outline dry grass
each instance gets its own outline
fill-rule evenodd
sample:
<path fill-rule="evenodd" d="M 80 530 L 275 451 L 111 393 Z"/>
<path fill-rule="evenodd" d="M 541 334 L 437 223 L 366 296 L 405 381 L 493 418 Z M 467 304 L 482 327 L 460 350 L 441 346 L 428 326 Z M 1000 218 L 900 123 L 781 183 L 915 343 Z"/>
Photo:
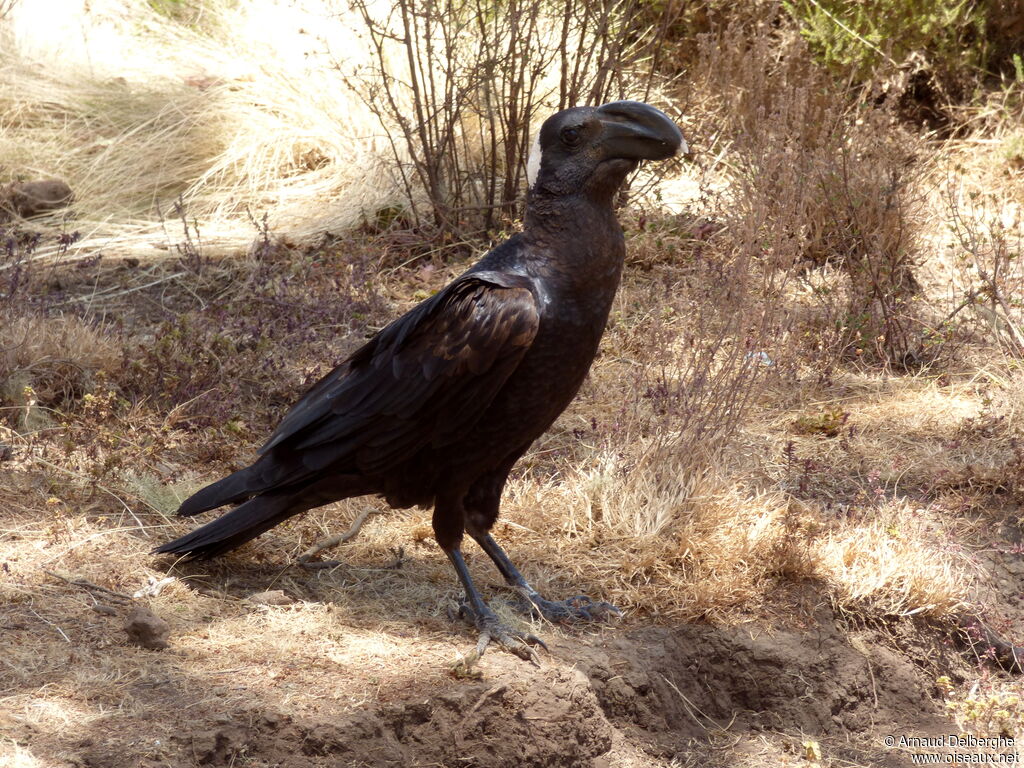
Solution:
<path fill-rule="evenodd" d="M 849 525 L 828 534 L 816 545 L 810 557 L 816 565 L 816 572 L 834 593 L 836 600 L 846 607 L 893 615 L 923 615 L 940 617 L 956 615 L 965 608 L 970 598 L 973 578 L 976 574 L 971 558 L 957 541 L 962 531 L 951 531 L 935 510 L 920 510 L 901 500 L 883 506 L 870 521 Z"/>
<path fill-rule="evenodd" d="M 202 230 L 208 249 L 237 248 L 253 239 L 251 215 L 267 213 L 272 230 L 293 240 L 309 241 L 368 222 L 375 223 L 422 201 L 425 194 L 406 165 L 412 162 L 387 111 L 378 110 L 380 66 L 401 81 L 407 79 L 405 53 L 393 40 L 377 59 L 358 13 L 340 4 L 318 0 L 296 3 L 269 0 L 240 4 L 219 0 L 205 3 L 195 19 L 177 19 L 160 12 L 158 4 L 110 1 L 88 13 L 72 2 L 49 10 L 45 23 L 32 3 L 19 4 L 0 26 L 0 72 L 0 180 L 42 176 L 63 178 L 75 192 L 74 225 L 84 237 L 71 254 L 92 253 L 97 247 L 151 255 L 166 242 L 159 221 L 173 217 L 172 206 L 179 197 Z M 538 108 L 558 99 L 558 78 L 536 77 L 533 99 Z M 460 151 L 479 154 L 486 142 L 469 130 L 458 138 Z M 538 22 L 547 46 L 557 36 L 560 19 L 543 17 Z M 395 113 L 411 111 L 408 93 L 397 91 Z M 368 13 L 386 15 L 387 8 L 368 3 Z"/>
<path fill-rule="evenodd" d="M 903 421 L 895 418 L 892 398 L 881 404 L 887 424 L 872 438 L 870 396 L 848 420 L 858 437 L 816 446 L 818 426 L 854 407 L 851 399 L 807 384 L 804 334 L 816 334 L 812 357 L 822 357 L 821 309 L 800 299 L 819 272 L 798 284 L 789 278 L 794 265 L 842 253 L 847 262 L 896 251 L 917 258 L 908 215 L 885 205 L 861 213 L 856 228 L 869 232 L 849 241 L 851 223 L 837 220 L 821 175 L 838 154 L 856 162 L 844 184 L 869 198 L 862 182 L 885 156 L 863 151 L 867 131 L 890 136 L 875 118 L 859 126 L 793 39 L 773 51 L 771 37 L 733 26 L 710 47 L 697 80 L 720 101 L 693 105 L 705 125 L 717 114 L 731 120 L 714 161 L 704 161 L 701 199 L 692 219 L 653 219 L 633 237 L 634 260 L 643 269 L 620 294 L 602 359 L 583 398 L 530 458 L 511 490 L 509 536 L 538 555 L 542 580 L 582 580 L 581 586 L 635 609 L 665 616 L 738 617 L 766 596 L 779 578 L 821 578 L 844 604 L 870 604 L 886 613 L 919 610 L 949 614 L 966 599 L 971 580 L 948 564 L 931 571 L 912 559 L 915 545 L 882 547 L 891 512 L 883 504 L 855 524 L 836 525 L 827 506 L 843 497 L 872 502 L 879 487 L 895 499 L 909 490 L 930 494 L 957 471 L 962 456 L 906 458 L 898 469 L 887 468 L 887 450 L 909 451 L 906 436 L 923 434 L 912 422 L 924 412 L 933 418 L 957 398 L 933 388 L 927 403 L 920 392 L 904 389 Z M 34 67 L 25 42 L 20 59 L 9 61 L 10 129 L 7 156 L 58 157 L 96 189 L 81 186 L 80 205 L 96 207 L 92 218 L 115 217 L 120 222 L 151 209 L 165 177 L 191 208 L 215 222 L 237 220 L 257 196 L 294 227 L 305 226 L 290 208 L 290 187 L 297 206 L 342 187 L 351 203 L 362 188 L 382 189 L 361 161 L 359 182 L 346 175 L 339 156 L 365 126 L 355 114 L 342 128 L 333 116 L 353 106 L 326 83 L 330 74 L 286 37 L 274 40 L 275 62 L 251 60 L 240 44 L 268 34 L 259 21 L 278 6 L 258 3 L 243 11 L 212 4 L 202 22 L 183 26 L 147 9 L 106 31 L 121 43 L 141 30 L 175 65 L 188 49 L 197 80 L 153 76 L 153 62 L 137 55 L 124 63 L 125 82 L 110 83 L 110 62 L 94 61 L 90 69 Z M 65 404 L 72 430 L 135 429 L 136 467 L 115 460 L 116 448 L 78 455 L 72 471 L 165 516 L 179 497 L 217 470 L 187 467 L 193 425 L 219 422 L 219 411 L 196 412 L 198 402 L 228 403 L 225 453 L 247 435 L 248 410 L 267 408 L 267 396 L 253 402 L 240 390 L 203 389 L 225 379 L 219 356 L 248 348 L 247 333 L 208 331 L 202 310 L 194 310 L 187 339 L 159 347 L 165 359 L 191 361 L 171 378 L 146 378 L 157 357 L 115 372 L 116 344 L 79 320 L 17 320 L 7 334 L 31 328 L 32 344 L 5 342 L 9 408 L 21 407 L 29 383 L 42 403 Z M 147 409 L 144 399 L 125 411 L 88 377 L 98 370 L 110 371 L 124 392 L 150 399 L 173 416 L 128 425 Z M 452 271 L 425 273 L 411 291 L 396 271 L 385 291 L 398 297 L 439 287 Z M 311 535 L 307 524 L 294 524 L 263 550 L 299 552 Z M 79 373 L 76 385 L 29 378 L 57 361 Z M 361 556 L 380 555 L 399 543 L 411 524 L 396 522 L 397 529 Z M 769 455 L 731 456 L 722 452 L 739 429 L 741 447 L 755 444 Z M 182 276 L 206 293 L 229 273 Z M 725 232 L 708 236 L 698 216 L 719 217 L 726 209 Z M 293 375 L 318 363 L 314 345 L 300 364 L 291 343 Z M 312 6 L 287 13 L 280 28 L 309 21 Z M 208 236 L 184 249 L 202 265 Z M 87 139 L 81 152 L 59 148 L 71 134 Z M 106 405 L 83 408 L 76 402 L 88 391 Z M 768 426 L 749 420 L 751 403 L 759 414 L 774 413 Z M 802 418 L 810 436 L 792 438 L 790 424 Z M 719 51 L 747 45 L 747 56 L 726 58 Z M 950 420 L 935 426 L 936 440 L 949 438 Z M 854 472 L 807 469 L 839 462 Z M 345 41 L 342 19 L 325 30 Z M 304 284 L 335 277 L 304 271 Z M 237 314 L 246 312 L 231 296 L 218 294 Z M 153 153 L 157 145 L 192 157 Z M 147 178 L 148 201 L 135 191 Z M 137 173 L 134 181 L 102 174 Z M 270 398 L 287 400 L 287 386 Z M 241 271 L 263 269 L 256 259 Z M 24 95 L 50 93 L 45 102 Z"/>
<path fill-rule="evenodd" d="M 913 387 L 892 379 L 850 377 L 836 383 L 827 396 L 816 383 L 761 396 L 756 417 L 745 422 L 737 443 L 712 474 L 694 477 L 690 457 L 679 466 L 673 453 L 644 451 L 642 443 L 587 450 L 573 459 L 579 468 L 546 481 L 531 470 L 510 488 L 506 515 L 516 524 L 501 532 L 512 540 L 512 551 L 531 551 L 534 570 L 541 563 L 574 587 L 580 585 L 643 614 L 733 621 L 744 618 L 753 607 L 771 603 L 771 594 L 784 582 L 815 580 L 846 610 L 886 615 L 952 616 L 984 598 L 978 590 L 988 579 L 984 563 L 971 555 L 984 525 L 977 502 L 992 492 L 981 487 L 986 477 L 1009 481 L 1016 471 L 1015 430 L 990 429 L 1016 410 L 1010 401 L 995 407 L 985 404 L 1014 393 L 968 380 L 950 387 L 922 377 Z M 848 414 L 840 433 L 828 437 L 822 414 Z"/>
<path fill-rule="evenodd" d="M 695 74 L 702 90 L 717 95 L 707 106 L 720 118 L 720 128 L 731 152 L 733 220 L 742 221 L 771 266 L 804 280 L 820 323 L 813 336 L 826 357 L 867 354 L 874 359 L 901 366 L 923 362 L 922 333 L 914 299 L 919 287 L 916 275 L 924 200 L 920 180 L 929 165 L 916 137 L 902 128 L 892 115 L 854 101 L 813 60 L 803 40 L 794 32 L 752 33 L 745 24 L 735 24 L 702 39 L 701 62 Z M 819 281 L 832 267 L 832 280 Z M 816 271 L 819 280 L 807 279 L 808 271 Z"/>
<path fill-rule="evenodd" d="M 75 316 L 58 316 L 50 318 L 35 316 L 20 316 L 12 311 L 0 312 L 0 419 L 22 430 L 30 430 L 46 419 L 42 409 L 57 408 L 77 400 L 93 389 L 97 372 L 112 370 L 120 353 L 116 342 L 100 328 L 93 327 Z"/>
<path fill-rule="evenodd" d="M 66 180 L 76 192 L 76 227 L 89 234 L 89 248 L 108 238 L 146 250 L 159 235 L 158 219 L 181 194 L 210 238 L 252 239 L 246 210 L 272 211 L 272 223 L 294 236 L 344 229 L 398 200 L 376 120 L 350 91 L 341 86 L 330 49 L 343 52 L 346 65 L 359 64 L 355 30 L 321 3 L 289 4 L 267 1 L 236 6 L 219 2 L 205 4 L 201 22 L 190 26 L 165 17 L 149 4 L 109 4 L 88 14 L 71 3 L 50 12 L 61 24 L 41 23 L 30 3 L 19 5 L 0 32 L 15 44 L 4 47 L 0 111 L 4 116 L 0 151 L 7 176 L 58 175 Z"/>

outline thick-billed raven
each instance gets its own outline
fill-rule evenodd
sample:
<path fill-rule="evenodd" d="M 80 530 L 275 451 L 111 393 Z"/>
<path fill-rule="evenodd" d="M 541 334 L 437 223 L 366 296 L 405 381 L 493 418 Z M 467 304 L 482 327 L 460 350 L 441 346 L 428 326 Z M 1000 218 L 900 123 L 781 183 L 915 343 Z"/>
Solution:
<path fill-rule="evenodd" d="M 343 498 L 380 493 L 393 508 L 433 505 L 433 527 L 437 541 L 454 566 L 467 596 L 463 608 L 481 632 L 480 652 L 491 640 L 527 659 L 538 639 L 503 625 L 475 588 L 460 550 L 464 532 L 477 541 L 509 583 L 527 599 L 532 610 L 554 621 L 587 619 L 611 607 L 578 598 L 557 602 L 545 600 L 530 586 L 489 533 L 498 516 L 501 493 L 512 466 L 570 403 L 592 365 L 620 279 L 625 251 L 623 234 L 613 210 L 613 197 L 640 160 L 668 159 L 685 146 L 680 130 L 664 113 L 644 103 L 621 101 L 598 107 L 578 107 L 558 112 L 543 123 L 528 163 L 529 188 L 523 230 L 498 246 L 448 286 L 386 327 L 318 383 L 287 413 L 252 465 L 201 489 L 182 504 L 177 514 L 190 516 L 228 504 L 240 505 L 199 529 L 154 550 L 206 558 L 229 551 L 296 514 Z"/>

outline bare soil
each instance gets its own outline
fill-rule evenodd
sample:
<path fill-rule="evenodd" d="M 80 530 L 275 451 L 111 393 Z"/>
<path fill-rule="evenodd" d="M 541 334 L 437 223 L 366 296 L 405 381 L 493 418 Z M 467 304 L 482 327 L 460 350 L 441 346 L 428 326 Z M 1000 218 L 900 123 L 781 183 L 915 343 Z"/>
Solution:
<path fill-rule="evenodd" d="M 4 691 L 0 720 L 9 765 L 78 766 L 482 766 L 743 766 L 805 764 L 807 741 L 816 743 L 831 765 L 912 765 L 904 750 L 885 748 L 883 738 L 894 733 L 927 736 L 958 732 L 944 714 L 934 682 L 939 674 L 960 676 L 968 666 L 948 632 L 909 620 L 866 627 L 836 614 L 810 584 L 789 588 L 778 603 L 788 607 L 785 623 L 717 627 L 701 624 L 647 626 L 627 618 L 619 625 L 588 632 L 536 626 L 551 646 L 537 667 L 495 650 L 487 653 L 470 679 L 455 677 L 452 662 L 472 645 L 470 633 L 429 612 L 384 632 L 366 620 L 329 619 L 326 637 L 310 623 L 311 615 L 333 608 L 307 599 L 270 607 L 245 600 L 259 580 L 237 579 L 225 590 L 211 590 L 195 580 L 179 581 L 152 602 L 171 624 L 170 649 L 148 650 L 132 644 L 125 622 L 140 609 L 101 591 L 59 581 L 52 583 L 49 609 L 36 601 L 12 605 L 2 616 L 5 659 L 21 661 L 14 688 Z M 308 635 L 309 648 L 274 656 L 275 624 Z M 239 654 L 223 642 L 222 624 L 241 623 L 250 655 Z M 185 595 L 206 606 L 204 611 L 174 616 Z M 379 590 L 380 611 L 388 611 L 387 586 Z M 324 653 L 327 640 L 339 650 Z"/>

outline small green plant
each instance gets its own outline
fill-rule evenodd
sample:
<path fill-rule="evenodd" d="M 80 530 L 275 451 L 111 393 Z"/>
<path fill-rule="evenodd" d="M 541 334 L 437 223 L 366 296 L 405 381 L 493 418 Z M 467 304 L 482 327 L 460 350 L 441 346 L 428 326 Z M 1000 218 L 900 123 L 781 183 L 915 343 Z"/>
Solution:
<path fill-rule="evenodd" d="M 148 4 L 155 12 L 170 19 L 177 21 L 183 21 L 188 19 L 194 12 L 185 0 L 149 0 Z"/>
<path fill-rule="evenodd" d="M 827 66 L 866 81 L 884 63 L 900 65 L 915 53 L 944 72 L 979 69 L 985 66 L 989 55 L 985 35 L 987 16 L 984 4 L 962 0 L 938 2 L 931 0 L 790 0 L 782 4 L 799 25 L 801 33 L 817 55 Z"/>
<path fill-rule="evenodd" d="M 1019 132 L 1010 136 L 1003 144 L 1001 153 L 1004 160 L 1009 168 L 1017 170 L 1024 169 L 1024 133 Z"/>
<path fill-rule="evenodd" d="M 957 692 L 948 677 L 937 678 L 936 685 L 947 697 L 946 708 L 955 719 L 962 730 L 983 737 L 994 737 L 1013 738 L 1020 734 L 1024 720 L 1024 703 L 1019 692 L 1019 686 L 1014 686 L 1008 689 L 999 690 L 990 680 L 983 680 L 965 695 Z"/>
<path fill-rule="evenodd" d="M 134 469 L 124 469 L 121 478 L 121 485 L 152 509 L 165 515 L 172 515 L 178 508 L 183 500 L 200 488 L 204 484 L 194 476 L 188 475 L 174 482 L 167 482 L 153 472 Z"/>
<path fill-rule="evenodd" d="M 792 429 L 796 434 L 805 435 L 821 435 L 827 437 L 837 437 L 843 430 L 849 417 L 849 413 L 841 408 L 830 408 L 815 414 L 807 414 L 799 416 L 792 424 Z"/>

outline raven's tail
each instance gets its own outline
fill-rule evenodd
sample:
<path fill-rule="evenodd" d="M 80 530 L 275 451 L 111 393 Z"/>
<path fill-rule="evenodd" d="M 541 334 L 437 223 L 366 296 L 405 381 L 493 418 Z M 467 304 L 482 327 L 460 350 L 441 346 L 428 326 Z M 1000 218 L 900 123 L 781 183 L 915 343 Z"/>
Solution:
<path fill-rule="evenodd" d="M 358 475 L 331 475 L 305 487 L 272 490 L 263 494 L 254 489 L 245 474 L 252 466 L 202 489 L 183 503 L 177 514 L 187 516 L 228 503 L 243 501 L 238 507 L 188 534 L 154 549 L 153 553 L 172 553 L 188 555 L 190 559 L 214 557 L 236 548 L 289 518 L 309 509 L 354 496 L 376 493 L 379 489 L 370 481 Z"/>
<path fill-rule="evenodd" d="M 201 489 L 184 501 L 176 512 L 180 516 L 189 517 L 228 504 L 242 502 L 258 493 L 267 489 L 267 482 L 259 482 L 254 465 L 235 472 Z"/>
<path fill-rule="evenodd" d="M 236 548 L 294 515 L 306 510 L 310 505 L 300 503 L 290 494 L 256 496 L 218 518 L 186 535 L 157 547 L 152 553 L 171 553 L 187 555 L 190 559 L 214 557 Z"/>

